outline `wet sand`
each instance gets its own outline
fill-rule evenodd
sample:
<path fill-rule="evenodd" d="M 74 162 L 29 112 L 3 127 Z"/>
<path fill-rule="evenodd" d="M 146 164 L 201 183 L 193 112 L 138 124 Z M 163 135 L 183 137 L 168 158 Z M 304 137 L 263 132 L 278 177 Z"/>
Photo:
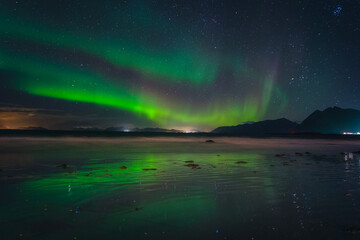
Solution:
<path fill-rule="evenodd" d="M 0 224 L 5 231 L 0 231 L 0 239 L 252 239 L 356 239 L 360 237 L 359 203 L 360 197 L 360 155 L 354 152 L 360 151 L 360 141 L 355 140 L 256 138 L 212 138 L 213 142 L 206 142 L 206 137 L 158 137 L 110 138 L 71 138 L 0 138 Z"/>

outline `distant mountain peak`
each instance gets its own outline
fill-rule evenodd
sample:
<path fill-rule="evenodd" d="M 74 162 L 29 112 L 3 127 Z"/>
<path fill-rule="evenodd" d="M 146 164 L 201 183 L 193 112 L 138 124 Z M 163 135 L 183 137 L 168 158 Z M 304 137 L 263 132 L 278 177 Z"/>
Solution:
<path fill-rule="evenodd" d="M 255 135 L 291 133 L 312 133 L 335 134 L 341 134 L 344 132 L 360 132 L 360 111 L 353 109 L 345 109 L 335 106 L 324 109 L 323 111 L 317 110 L 312 113 L 304 120 L 300 124 L 291 121 L 285 118 L 282 118 L 274 120 L 267 120 L 251 123 L 240 124 L 236 126 L 232 126 L 218 127 L 211 132 L 216 133 L 230 134 L 243 135 Z"/>
<path fill-rule="evenodd" d="M 333 106 L 335 107 L 329 107 L 322 111 L 316 110 L 305 119 L 300 125 L 298 129 L 299 132 L 311 132 L 322 133 L 341 134 L 344 132 L 356 132 L 360 131 L 360 111 L 353 109 L 344 109 L 339 107 Z"/>
<path fill-rule="evenodd" d="M 213 130 L 212 133 L 232 134 L 245 135 L 258 135 L 282 133 L 290 133 L 295 131 L 298 124 L 289 120 L 285 118 L 279 118 L 281 119 L 270 120 L 266 120 L 257 122 L 241 124 L 236 126 L 231 126 L 219 127 Z"/>
<path fill-rule="evenodd" d="M 332 106 L 334 107 L 329 107 L 323 110 L 324 111 L 318 111 L 321 112 L 334 111 L 345 110 L 336 106 Z"/>

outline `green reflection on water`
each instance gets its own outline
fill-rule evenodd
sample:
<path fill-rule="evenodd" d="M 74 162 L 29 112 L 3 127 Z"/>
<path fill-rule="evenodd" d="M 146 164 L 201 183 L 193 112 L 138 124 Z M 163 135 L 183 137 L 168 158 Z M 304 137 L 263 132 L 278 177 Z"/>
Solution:
<path fill-rule="evenodd" d="M 248 153 L 179 153 L 133 153 L 131 154 L 115 154 L 113 159 L 98 157 L 89 158 L 85 163 L 70 165 L 64 169 L 58 167 L 56 173 L 44 174 L 38 178 L 26 180 L 15 187 L 21 191 L 15 190 L 10 197 L 14 200 L 10 206 L 0 208 L 5 222 L 20 221 L 20 229 L 41 235 L 45 240 L 47 235 L 30 228 L 43 229 L 37 226 L 40 222 L 44 227 L 53 221 L 55 226 L 62 226 L 63 230 L 55 236 L 60 239 L 77 230 L 81 236 L 90 236 L 88 232 L 89 226 L 96 226 L 101 219 L 101 231 L 115 232 L 129 237 L 140 229 L 145 233 L 153 231 L 160 232 L 166 229 L 178 226 L 187 226 L 199 224 L 210 219 L 216 219 L 219 213 L 219 203 L 215 197 L 224 190 L 216 189 L 216 184 L 224 185 L 231 181 L 240 188 L 252 188 L 272 185 L 271 178 L 267 177 L 259 177 L 255 173 L 261 167 L 262 171 L 266 170 L 262 163 L 263 155 Z M 264 194 L 272 199 L 274 189 L 266 186 Z M 185 166 L 190 160 L 202 169 L 195 169 Z M 235 164 L 239 161 L 246 161 L 246 164 Z M 239 191 L 231 194 L 240 195 L 244 192 Z M 168 223 L 165 227 L 157 226 Z M 148 171 L 142 169 L 157 169 Z"/>

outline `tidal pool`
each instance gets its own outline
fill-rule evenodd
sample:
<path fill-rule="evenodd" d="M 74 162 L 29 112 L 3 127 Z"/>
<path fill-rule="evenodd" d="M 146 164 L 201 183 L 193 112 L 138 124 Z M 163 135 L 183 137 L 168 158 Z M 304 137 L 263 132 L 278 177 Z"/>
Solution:
<path fill-rule="evenodd" d="M 0 239 L 172 239 L 356 239 L 360 239 L 360 155 L 355 152 L 360 150 L 360 141 L 354 140 L 287 139 L 277 138 L 212 138 L 215 142 L 206 142 L 206 137 L 167 137 L 75 138 L 0 138 Z"/>

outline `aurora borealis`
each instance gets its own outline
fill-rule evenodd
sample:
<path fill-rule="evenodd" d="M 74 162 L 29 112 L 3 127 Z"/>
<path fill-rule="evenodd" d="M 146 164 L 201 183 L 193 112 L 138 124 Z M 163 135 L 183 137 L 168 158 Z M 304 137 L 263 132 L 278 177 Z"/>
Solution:
<path fill-rule="evenodd" d="M 359 49 L 358 45 L 360 25 L 357 15 L 360 4 L 356 1 L 330 2 L 301 1 L 294 3 L 282 1 L 138 1 L 53 1 L 1 1 L 0 6 L 0 111 L 0 128 L 44 127 L 51 129 L 71 129 L 77 127 L 117 127 L 122 126 L 209 130 L 219 126 L 283 117 L 299 121 L 313 110 L 335 105 L 357 108 L 360 99 L 356 94 L 359 89 L 358 76 Z M 14 117 L 27 119 L 23 121 L 14 121 Z"/>

